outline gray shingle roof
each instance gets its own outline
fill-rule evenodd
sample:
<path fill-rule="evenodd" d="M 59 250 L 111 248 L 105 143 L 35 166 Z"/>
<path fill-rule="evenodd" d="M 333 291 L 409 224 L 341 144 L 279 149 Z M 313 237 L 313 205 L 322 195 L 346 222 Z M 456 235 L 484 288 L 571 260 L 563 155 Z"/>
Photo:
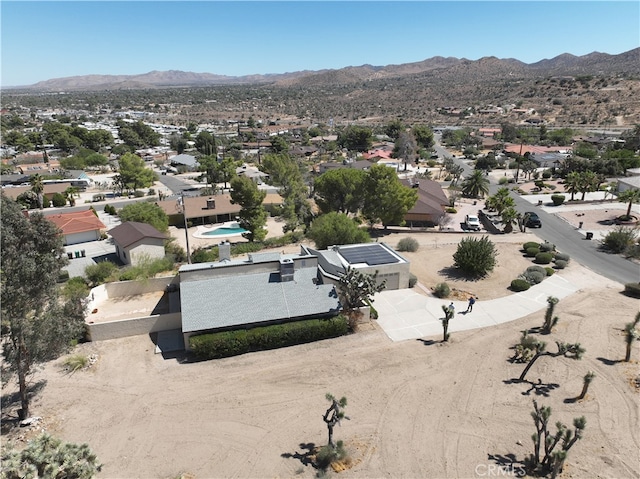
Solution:
<path fill-rule="evenodd" d="M 340 304 L 334 286 L 329 284 L 315 284 L 317 269 L 313 268 L 301 268 L 295 271 L 294 281 L 280 282 L 278 272 L 245 274 L 234 276 L 215 277 L 196 281 L 181 282 L 182 328 L 183 332 L 194 332 L 272 321 L 322 315 L 339 311 Z"/>

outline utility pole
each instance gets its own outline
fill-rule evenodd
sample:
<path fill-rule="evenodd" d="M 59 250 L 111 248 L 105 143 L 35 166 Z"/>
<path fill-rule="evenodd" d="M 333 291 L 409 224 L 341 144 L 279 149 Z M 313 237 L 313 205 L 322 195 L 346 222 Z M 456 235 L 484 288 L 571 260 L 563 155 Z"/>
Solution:
<path fill-rule="evenodd" d="M 185 231 L 186 246 L 187 260 L 188 264 L 191 264 L 191 259 L 189 242 L 188 227 L 186 207 L 186 204 L 184 200 L 184 194 L 182 191 L 180 197 L 177 201 L 177 208 L 179 212 L 183 214 L 184 223 Z"/>

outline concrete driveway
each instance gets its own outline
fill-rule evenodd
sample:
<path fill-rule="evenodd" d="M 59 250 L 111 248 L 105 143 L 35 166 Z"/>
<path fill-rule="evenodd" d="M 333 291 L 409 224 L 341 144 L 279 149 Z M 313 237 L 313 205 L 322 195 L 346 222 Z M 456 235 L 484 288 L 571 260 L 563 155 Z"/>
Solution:
<path fill-rule="evenodd" d="M 561 299 L 574 293 L 583 286 L 576 281 L 574 274 L 570 279 L 566 279 L 557 273 L 524 292 L 510 294 L 501 298 L 476 302 L 471 313 L 465 313 L 467 301 L 453 301 L 456 313 L 449 325 L 449 333 L 487 327 L 515 320 L 546 308 L 548 296 L 553 296 Z M 443 332 L 441 320 L 444 316 L 442 306 L 447 306 L 451 301 L 433 296 L 420 294 L 414 288 L 380 292 L 374 298 L 374 305 L 379 315 L 377 322 L 393 342 L 428 337 L 441 337 Z"/>

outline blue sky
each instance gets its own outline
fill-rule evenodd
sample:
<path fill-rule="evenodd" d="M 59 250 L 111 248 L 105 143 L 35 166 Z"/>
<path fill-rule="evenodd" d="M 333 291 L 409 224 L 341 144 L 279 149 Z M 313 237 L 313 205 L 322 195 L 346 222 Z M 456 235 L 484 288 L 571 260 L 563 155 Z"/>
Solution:
<path fill-rule="evenodd" d="M 364 64 L 381 65 L 415 62 L 436 56 L 449 56 L 474 60 L 486 56 L 517 59 L 529 63 L 567 53 L 582 55 L 595 51 L 618 54 L 640 46 L 640 2 L 633 0 L 619 2 L 609 1 L 530 2 L 526 1 L 420 1 L 398 2 L 366 1 L 347 2 L 341 1 L 232 2 L 212 1 L 75 1 L 2 1 L 0 5 L 1 23 L 1 86 L 29 85 L 47 79 L 90 74 L 140 74 L 155 70 L 178 70 L 235 76 L 355 66 Z"/>

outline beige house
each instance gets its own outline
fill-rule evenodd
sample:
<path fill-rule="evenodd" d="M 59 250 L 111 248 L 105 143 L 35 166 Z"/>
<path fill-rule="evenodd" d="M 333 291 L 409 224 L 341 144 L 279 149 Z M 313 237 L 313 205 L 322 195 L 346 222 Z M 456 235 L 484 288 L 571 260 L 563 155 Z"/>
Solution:
<path fill-rule="evenodd" d="M 107 231 L 113 238 L 116 249 L 116 253 L 120 260 L 125 264 L 137 265 L 141 261 L 145 259 L 154 259 L 163 258 L 165 254 L 164 244 L 168 237 L 149 224 L 136 222 L 125 222 Z"/>

